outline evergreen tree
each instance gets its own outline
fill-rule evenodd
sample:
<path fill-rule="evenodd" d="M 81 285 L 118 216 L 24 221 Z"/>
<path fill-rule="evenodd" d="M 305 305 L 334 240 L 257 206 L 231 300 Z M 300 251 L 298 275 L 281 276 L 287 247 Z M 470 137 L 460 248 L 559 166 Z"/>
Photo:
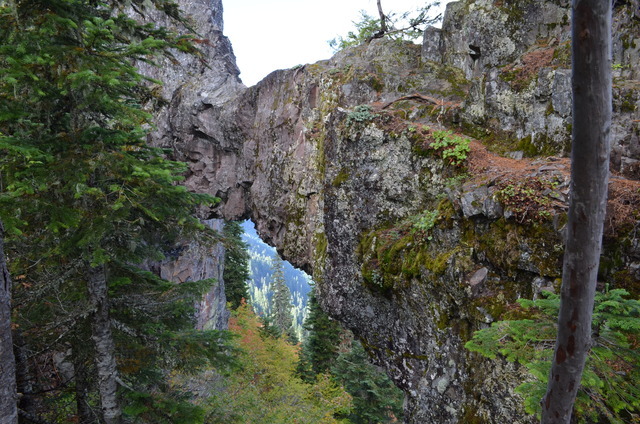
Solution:
<path fill-rule="evenodd" d="M 276 254 L 272 259 L 272 276 L 270 285 L 273 295 L 271 301 L 271 319 L 274 326 L 278 328 L 280 332 L 286 334 L 290 339 L 296 335 L 293 329 L 293 323 L 291 298 L 291 294 L 285 280 L 284 271 L 284 265 L 282 259 Z"/>
<path fill-rule="evenodd" d="M 347 418 L 352 424 L 391 423 L 402 419 L 403 407 L 403 394 L 401 390 L 394 386 L 390 379 L 370 363 L 367 354 L 359 341 L 353 341 L 350 348 L 340 353 L 334 365 L 331 370 L 334 380 L 341 384 L 353 398 L 353 409 Z"/>
<path fill-rule="evenodd" d="M 369 363 L 368 358 L 361 344 L 354 340 L 350 332 L 342 328 L 338 322 L 331 320 L 318 304 L 314 287 L 309 296 L 309 314 L 303 327 L 308 331 L 297 367 L 297 372 L 304 381 L 311 382 L 316 381 L 321 375 L 330 375 L 331 379 L 342 386 L 353 397 L 353 407 L 345 417 L 352 423 L 387 423 L 402 418 L 403 394 L 384 373 Z"/>
<path fill-rule="evenodd" d="M 338 350 L 341 340 L 341 335 L 344 331 L 338 322 L 331 320 L 327 314 L 321 309 L 315 294 L 315 288 L 311 289 L 308 302 L 309 312 L 303 327 L 307 332 L 307 336 L 304 342 L 299 364 L 298 369 L 299 374 L 307 381 L 311 381 L 315 380 L 317 374 L 328 373 L 338 355 Z"/>
<path fill-rule="evenodd" d="M 224 336 L 213 332 L 196 333 L 184 331 L 197 289 L 188 285 L 182 288 L 151 278 L 133 265 L 148 259 L 162 259 L 164 250 L 186 236 L 216 241 L 192 215 L 198 205 L 214 203 L 213 197 L 190 193 L 178 184 L 187 166 L 165 159 L 163 151 L 149 147 L 145 142 L 151 115 L 140 106 L 153 97 L 153 83 L 139 74 L 133 64 L 137 61 L 151 62 L 159 55 L 170 55 L 169 48 L 191 50 L 189 38 L 129 18 L 123 11 L 130 1 L 54 0 L 25 0 L 0 3 L 0 68 L 0 172 L 3 184 L 0 193 L 0 217 L 7 225 L 12 270 L 17 274 L 16 315 L 32 349 L 39 351 L 66 351 L 69 345 L 86 349 L 89 335 L 92 374 L 98 377 L 76 382 L 79 401 L 85 384 L 96 390 L 102 422 L 121 423 L 123 411 L 119 388 L 125 387 L 130 400 L 125 413 L 153 422 L 194 422 L 192 418 L 177 418 L 187 405 L 173 395 L 164 395 L 170 387 L 163 383 L 162 366 L 192 364 L 194 355 L 209 361 L 226 355 Z M 175 2 L 165 0 L 137 2 L 139 11 L 151 6 L 177 20 L 181 20 Z M 128 367 L 121 365 L 127 359 L 123 352 L 138 354 L 146 366 Z M 154 351 L 166 354 L 162 364 L 148 360 Z M 140 322 L 154 313 L 170 311 L 169 315 Z M 83 351 L 72 361 L 82 365 Z"/>
<path fill-rule="evenodd" d="M 244 231 L 239 223 L 234 221 L 228 221 L 224 223 L 223 233 L 225 240 L 225 257 L 223 278 L 225 286 L 225 292 L 227 301 L 231 303 L 232 309 L 236 309 L 240 306 L 243 299 L 248 300 L 249 296 L 247 282 L 251 276 L 249 268 L 249 260 L 248 245 L 241 239 Z"/>
<path fill-rule="evenodd" d="M 640 411 L 640 354 L 637 348 L 640 337 L 640 300 L 627 298 L 629 293 L 621 289 L 615 289 L 596 294 L 592 324 L 589 329 L 592 335 L 592 344 L 578 391 L 572 415 L 575 422 L 582 423 L 602 422 L 619 423 L 634 422 Z M 515 389 L 524 396 L 525 411 L 540 417 L 544 408 L 539 399 L 545 394 L 554 351 L 549 341 L 555 339 L 558 331 L 557 318 L 560 305 L 560 296 L 547 292 L 544 297 L 535 300 L 521 299 L 517 301 L 523 308 L 514 308 L 510 314 L 518 318 L 492 323 L 491 327 L 475 332 L 472 339 L 466 343 L 465 348 L 493 359 L 499 355 L 511 362 L 517 362 L 525 366 L 533 377 Z"/>

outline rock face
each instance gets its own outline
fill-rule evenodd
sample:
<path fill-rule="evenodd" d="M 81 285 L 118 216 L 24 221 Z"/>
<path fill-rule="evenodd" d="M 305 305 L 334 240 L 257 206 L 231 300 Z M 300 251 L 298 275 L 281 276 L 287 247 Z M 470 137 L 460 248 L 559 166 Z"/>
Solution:
<path fill-rule="evenodd" d="M 159 96 L 166 102 L 150 105 L 155 109 L 154 118 L 156 127 L 150 136 L 150 141 L 156 146 L 169 149 L 179 146 L 185 141 L 184 136 L 192 132 L 194 115 L 201 109 L 222 104 L 235 96 L 244 86 L 238 77 L 239 73 L 229 40 L 223 35 L 222 0 L 180 0 L 180 6 L 190 25 L 202 38 L 199 48 L 202 57 L 198 58 L 176 51 L 172 61 L 164 60 L 157 66 L 138 63 L 141 73 L 164 82 Z M 225 249 L 221 244 L 211 248 L 195 245 L 181 246 L 169 253 L 166 261 L 151 266 L 161 277 L 175 282 L 196 281 L 204 279 L 217 280 L 196 307 L 196 326 L 200 329 L 227 329 L 229 312 L 226 308 L 226 298 L 223 278 Z M 138 19 L 151 21 L 184 33 L 185 28 L 163 18 L 156 12 L 143 9 L 138 11 L 130 10 L 130 14 Z M 212 166 L 207 158 L 190 157 L 191 162 L 196 161 L 194 168 Z M 221 230 L 223 221 L 219 219 L 208 219 L 203 222 L 213 229 Z"/>
<path fill-rule="evenodd" d="M 224 199 L 209 217 L 252 218 L 264 240 L 275 246 L 287 260 L 313 274 L 322 308 L 355 332 L 371 355 L 406 393 L 406 422 L 413 423 L 535 422 L 525 412 L 513 388 L 527 377 L 523 370 L 511 364 L 481 358 L 463 349 L 472 332 L 498 319 L 519 296 L 536 297 L 541 289 L 558 285 L 562 250 L 562 228 L 568 180 L 561 165 L 502 158 L 490 154 L 478 143 L 472 143 L 467 175 L 444 150 L 460 147 L 459 155 L 465 156 L 462 139 L 434 131 L 443 124 L 471 132 L 506 150 L 557 153 L 567 148 L 570 122 L 569 75 L 564 56 L 568 21 L 565 1 L 468 1 L 450 4 L 442 30 L 428 29 L 424 46 L 375 40 L 369 44 L 340 52 L 330 60 L 272 73 L 253 88 L 241 85 L 229 43 L 221 34 L 221 21 L 204 34 L 212 39 L 205 49 L 209 68 L 185 61 L 181 67 L 153 71 L 172 81 L 164 90 L 168 105 L 160 115 L 153 142 L 173 149 L 177 158 L 191 163 L 186 186 Z M 639 243 L 624 226 L 636 224 L 632 213 L 609 230 L 603 275 L 609 282 L 637 288 L 640 257 Z M 626 108 L 616 111 L 616 163 L 631 163 L 639 158 L 636 151 L 637 94 L 633 93 Z M 638 66 L 634 32 L 618 35 L 628 43 L 617 51 L 621 62 L 619 87 L 633 86 Z M 636 0 L 618 6 L 621 28 L 638 28 L 638 18 L 628 14 Z M 189 7 L 212 7 L 218 17 L 220 4 L 188 2 Z M 434 147 L 437 140 L 450 142 L 449 148 Z M 632 194 L 625 205 L 640 205 Z"/>
<path fill-rule="evenodd" d="M 449 3 L 441 29 L 431 28 L 426 31 L 423 46 L 423 59 L 461 68 L 473 83 L 461 115 L 465 126 L 477 136 L 488 139 L 498 136 L 502 144 L 510 137 L 512 150 L 522 150 L 530 154 L 551 154 L 570 151 L 571 124 L 570 1 L 508 0 L 504 1 L 479 0 Z M 613 35 L 614 113 L 612 137 L 612 169 L 638 178 L 638 121 L 640 62 L 640 21 L 637 17 L 639 5 L 637 0 L 615 2 Z"/>
<path fill-rule="evenodd" d="M 213 247 L 194 244 L 182 246 L 175 249 L 167 254 L 167 259 L 160 263 L 153 264 L 149 268 L 163 279 L 179 283 L 209 279 L 216 280 L 211 288 L 196 305 L 196 329 L 203 330 L 223 330 L 228 328 L 228 321 L 230 314 L 226 307 L 225 287 L 223 278 L 224 268 L 225 249 L 222 244 L 218 244 Z M 222 231 L 224 221 L 220 219 L 204 220 L 204 224 L 217 231 Z"/>

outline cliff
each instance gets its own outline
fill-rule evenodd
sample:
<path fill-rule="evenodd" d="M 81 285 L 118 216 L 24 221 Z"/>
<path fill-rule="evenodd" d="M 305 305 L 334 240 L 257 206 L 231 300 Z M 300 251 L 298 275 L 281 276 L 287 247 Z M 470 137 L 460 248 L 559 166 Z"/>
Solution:
<path fill-rule="evenodd" d="M 448 5 L 442 29 L 427 29 L 423 46 L 379 40 L 341 52 L 329 60 L 273 73 L 252 88 L 240 84 L 231 49 L 218 22 L 204 51 L 209 66 L 184 64 L 161 71 L 171 78 L 153 142 L 173 149 L 177 157 L 192 164 L 185 185 L 220 197 L 224 201 L 206 215 L 230 219 L 251 218 L 263 239 L 277 248 L 284 258 L 313 274 L 322 308 L 357 334 L 373 358 L 406 393 L 406 421 L 412 423 L 532 422 L 512 389 L 527 376 L 524 370 L 500 360 L 491 361 L 466 351 L 463 346 L 473 331 L 501 318 L 518 297 L 536 297 L 542 289 L 558 288 L 561 266 L 569 164 L 564 155 L 570 146 L 571 110 L 568 56 L 569 11 L 567 1 L 500 0 L 466 0 Z M 614 65 L 616 76 L 612 165 L 617 174 L 612 178 L 610 208 L 601 278 L 611 284 L 639 293 L 640 249 L 636 236 L 638 196 L 638 76 L 640 47 L 638 1 L 617 2 Z M 463 138 L 437 132 L 444 127 L 473 138 L 467 155 Z M 220 16 L 220 3 L 212 2 L 214 16 Z M 458 147 L 452 157 L 444 151 Z"/>

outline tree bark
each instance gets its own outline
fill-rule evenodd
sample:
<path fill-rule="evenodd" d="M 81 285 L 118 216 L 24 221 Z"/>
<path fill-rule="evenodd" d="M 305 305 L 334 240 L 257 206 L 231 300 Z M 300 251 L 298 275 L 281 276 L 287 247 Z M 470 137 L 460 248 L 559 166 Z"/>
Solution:
<path fill-rule="evenodd" d="M 386 16 L 383 11 L 381 4 L 381 0 L 377 0 L 377 6 L 379 14 L 380 20 L 380 30 L 381 36 L 385 34 L 388 30 L 386 23 Z"/>
<path fill-rule="evenodd" d="M 30 414 L 35 415 L 36 413 L 33 395 L 35 388 L 35 380 L 29 363 L 27 345 L 21 331 L 18 327 L 13 333 L 14 349 L 14 353 L 16 365 L 16 378 L 17 392 L 21 394 L 18 404 L 18 408 Z"/>
<path fill-rule="evenodd" d="M 7 267 L 3 244 L 4 228 L 0 221 L 0 423 L 7 424 L 16 424 L 18 420 L 15 362 L 13 347 L 11 324 L 11 298 L 12 282 Z"/>
<path fill-rule="evenodd" d="M 591 346 L 591 325 L 605 214 L 609 171 L 609 144 L 612 107 L 611 86 L 611 0 L 573 0 L 572 38 L 573 112 L 572 179 L 564 261 L 557 340 L 546 394 L 542 401 L 542 424 L 569 423 L 587 355 Z"/>
<path fill-rule="evenodd" d="M 83 349 L 80 345 L 80 341 L 74 341 L 72 348 L 72 355 L 74 370 L 74 375 L 76 402 L 78 422 L 80 424 L 90 424 L 97 421 L 89 402 L 89 396 L 90 391 L 89 376 L 87 370 L 86 354 L 84 352 L 87 348 Z"/>
<path fill-rule="evenodd" d="M 88 267 L 87 278 L 89 296 L 94 309 L 91 325 L 92 338 L 95 349 L 95 362 L 97 371 L 99 395 L 104 424 L 120 424 L 122 414 L 117 394 L 118 382 L 118 376 L 115 352 L 115 345 L 112 334 L 110 320 L 108 290 L 104 266 Z"/>

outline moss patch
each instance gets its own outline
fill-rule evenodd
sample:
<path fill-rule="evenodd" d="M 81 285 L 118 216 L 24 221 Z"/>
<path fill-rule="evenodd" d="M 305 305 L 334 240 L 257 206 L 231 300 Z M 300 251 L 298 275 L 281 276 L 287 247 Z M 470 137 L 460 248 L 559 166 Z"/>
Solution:
<path fill-rule="evenodd" d="M 348 180 L 350 176 L 350 173 L 348 169 L 344 168 L 343 167 L 333 180 L 331 184 L 335 187 L 338 187 Z"/>

